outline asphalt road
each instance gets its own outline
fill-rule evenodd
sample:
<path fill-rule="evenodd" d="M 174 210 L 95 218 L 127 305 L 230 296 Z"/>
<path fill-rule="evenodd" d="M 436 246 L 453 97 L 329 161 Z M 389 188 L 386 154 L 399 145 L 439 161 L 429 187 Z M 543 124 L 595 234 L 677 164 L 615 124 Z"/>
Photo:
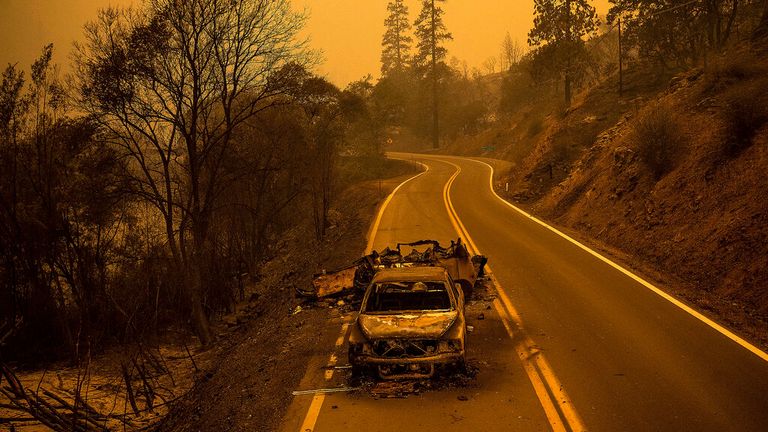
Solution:
<path fill-rule="evenodd" d="M 281 430 L 290 431 L 494 430 L 684 431 L 768 431 L 768 355 L 658 293 L 648 285 L 501 201 L 489 187 L 490 167 L 479 161 L 443 156 L 396 155 L 425 163 L 429 170 L 401 186 L 384 209 L 372 242 L 375 249 L 395 243 L 430 238 L 448 242 L 460 232 L 475 250 L 488 256 L 493 275 L 500 287 L 500 298 L 483 321 L 468 320 L 477 327 L 469 340 L 469 357 L 482 361 L 478 380 L 470 388 L 443 390 L 396 400 L 374 399 L 366 395 L 341 393 L 295 398 Z M 307 369 L 302 385 L 306 388 L 342 386 L 343 376 L 320 372 L 321 358 Z M 343 337 L 351 317 L 344 317 L 328 326 L 340 334 L 329 362 L 345 362 Z"/>

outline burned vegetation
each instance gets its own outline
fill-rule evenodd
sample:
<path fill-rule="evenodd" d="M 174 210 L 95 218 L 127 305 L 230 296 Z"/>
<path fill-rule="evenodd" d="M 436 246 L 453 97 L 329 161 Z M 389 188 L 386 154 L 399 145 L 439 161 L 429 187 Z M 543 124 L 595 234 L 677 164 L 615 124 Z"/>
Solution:
<path fill-rule="evenodd" d="M 16 64 L 3 70 L 0 100 L 0 360 L 4 376 L 0 383 L 0 424 L 25 425 L 40 423 L 58 431 L 147 427 L 167 412 L 167 408 L 207 375 L 206 366 L 222 335 L 220 317 L 234 312 L 250 299 L 251 315 L 258 315 L 259 299 L 251 296 L 251 287 L 266 277 L 261 270 L 287 247 L 282 239 L 296 231 L 308 232 L 308 243 L 322 245 L 334 227 L 333 203 L 347 187 L 386 174 L 376 126 L 371 118 L 363 84 L 343 90 L 310 72 L 316 58 L 297 35 L 306 19 L 286 1 L 146 0 L 129 9 L 104 9 L 85 28 L 84 42 L 77 45 L 70 76 L 62 76 L 53 62 L 53 46 L 47 46 L 27 76 Z"/>

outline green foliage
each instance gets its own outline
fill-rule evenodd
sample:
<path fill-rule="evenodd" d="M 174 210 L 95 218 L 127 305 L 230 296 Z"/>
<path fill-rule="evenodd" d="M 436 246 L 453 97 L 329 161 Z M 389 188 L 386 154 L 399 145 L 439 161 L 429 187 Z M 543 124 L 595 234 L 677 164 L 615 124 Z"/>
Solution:
<path fill-rule="evenodd" d="M 401 72 L 393 73 L 383 77 L 377 82 L 372 91 L 371 98 L 372 110 L 374 114 L 383 124 L 390 125 L 403 125 L 406 121 L 406 112 L 410 111 L 409 107 L 413 105 L 416 97 L 416 89 L 418 81 L 410 69 Z"/>
<path fill-rule="evenodd" d="M 589 71 L 594 68 L 595 61 L 586 45 L 581 41 L 569 43 L 563 42 L 555 42 L 547 44 L 538 48 L 531 53 L 531 60 L 527 65 L 530 74 L 534 81 L 540 85 L 562 79 L 568 69 L 571 84 L 577 87 L 585 80 Z"/>
<path fill-rule="evenodd" d="M 585 51 L 583 37 L 594 33 L 599 25 L 599 20 L 594 9 L 587 0 L 534 0 L 534 26 L 530 31 L 528 37 L 528 45 L 540 47 L 534 52 L 534 59 L 540 70 L 547 71 L 551 74 L 560 71 L 564 77 L 565 97 L 565 104 L 570 106 L 572 81 L 576 71 L 583 69 Z"/>
<path fill-rule="evenodd" d="M 341 95 L 341 103 L 347 127 L 344 152 L 348 154 L 369 155 L 380 155 L 384 124 L 375 114 L 372 97 L 375 87 L 372 82 L 372 78 L 369 74 L 363 79 L 350 83 Z"/>
<path fill-rule="evenodd" d="M 635 120 L 630 138 L 641 159 L 656 180 L 660 179 L 674 168 L 678 156 L 684 147 L 686 139 L 680 128 L 679 120 L 667 106 L 658 105 L 649 108 Z"/>
<path fill-rule="evenodd" d="M 444 42 L 453 39 L 452 35 L 447 30 L 442 18 L 444 11 L 439 5 L 447 0 L 423 0 L 421 12 L 415 22 L 415 34 L 417 42 L 417 52 L 414 57 L 413 62 L 415 69 L 424 70 L 432 63 L 439 63 L 444 62 L 448 50 L 443 45 Z"/>
<path fill-rule="evenodd" d="M 528 34 L 528 43 L 532 46 L 539 46 L 543 44 L 582 40 L 583 37 L 595 32 L 599 23 L 594 6 L 590 5 L 588 0 L 534 0 L 534 26 Z"/>
<path fill-rule="evenodd" d="M 737 23 L 740 4 L 739 0 L 713 0 L 690 2 L 681 2 L 677 0 L 609 0 L 613 5 L 609 11 L 607 18 L 610 24 L 621 18 L 625 37 L 624 44 L 625 53 L 636 47 L 639 57 L 656 62 L 669 69 L 690 66 L 702 57 L 707 49 L 722 49 L 728 41 Z M 741 8 L 748 6 L 741 2 Z"/>
<path fill-rule="evenodd" d="M 500 91 L 501 92 L 499 106 L 499 111 L 503 113 L 508 114 L 515 112 L 521 106 L 533 100 L 539 93 L 534 86 L 534 82 L 531 74 L 527 71 L 520 67 L 516 67 L 503 75 Z"/>
<path fill-rule="evenodd" d="M 412 40 L 411 36 L 407 34 L 411 28 L 408 16 L 408 9 L 403 0 L 393 0 L 386 6 L 389 14 L 385 21 L 385 26 L 386 30 L 382 42 L 382 47 L 381 60 L 382 66 L 381 70 L 383 77 L 395 72 L 401 72 L 405 70 L 410 60 L 410 52 Z"/>

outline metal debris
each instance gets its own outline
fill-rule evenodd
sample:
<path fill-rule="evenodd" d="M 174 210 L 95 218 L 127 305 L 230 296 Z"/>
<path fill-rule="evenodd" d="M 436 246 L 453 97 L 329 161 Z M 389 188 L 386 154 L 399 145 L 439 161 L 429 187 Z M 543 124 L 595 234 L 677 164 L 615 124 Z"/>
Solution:
<path fill-rule="evenodd" d="M 335 393 L 348 392 L 356 391 L 360 389 L 360 387 L 340 387 L 336 388 L 325 388 L 321 389 L 301 390 L 293 391 L 292 395 L 296 396 L 300 395 L 319 394 Z"/>
<path fill-rule="evenodd" d="M 476 280 L 484 276 L 484 268 L 487 261 L 487 257 L 480 255 L 471 256 L 460 238 L 443 248 L 436 240 L 424 240 L 408 243 L 398 243 L 394 249 L 387 247 L 379 252 L 375 251 L 360 258 L 351 265 L 332 271 L 324 271 L 314 275 L 311 288 L 305 289 L 298 288 L 298 294 L 316 299 L 339 295 L 352 291 L 363 292 L 379 269 L 397 267 L 426 266 L 440 266 L 447 269 L 452 279 L 461 285 L 467 298 L 471 297 L 471 292 Z M 411 252 L 406 255 L 402 252 L 403 247 L 412 247 Z M 422 246 L 428 246 L 422 251 L 415 249 Z"/>

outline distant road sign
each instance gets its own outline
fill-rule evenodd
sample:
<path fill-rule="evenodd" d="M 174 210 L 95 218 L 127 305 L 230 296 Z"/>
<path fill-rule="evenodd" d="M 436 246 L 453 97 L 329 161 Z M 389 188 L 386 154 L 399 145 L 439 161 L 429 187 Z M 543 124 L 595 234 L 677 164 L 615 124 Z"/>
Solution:
<path fill-rule="evenodd" d="M 495 146 L 491 145 L 487 145 L 489 146 L 484 146 L 482 147 L 483 151 L 490 152 L 495 150 Z"/>

